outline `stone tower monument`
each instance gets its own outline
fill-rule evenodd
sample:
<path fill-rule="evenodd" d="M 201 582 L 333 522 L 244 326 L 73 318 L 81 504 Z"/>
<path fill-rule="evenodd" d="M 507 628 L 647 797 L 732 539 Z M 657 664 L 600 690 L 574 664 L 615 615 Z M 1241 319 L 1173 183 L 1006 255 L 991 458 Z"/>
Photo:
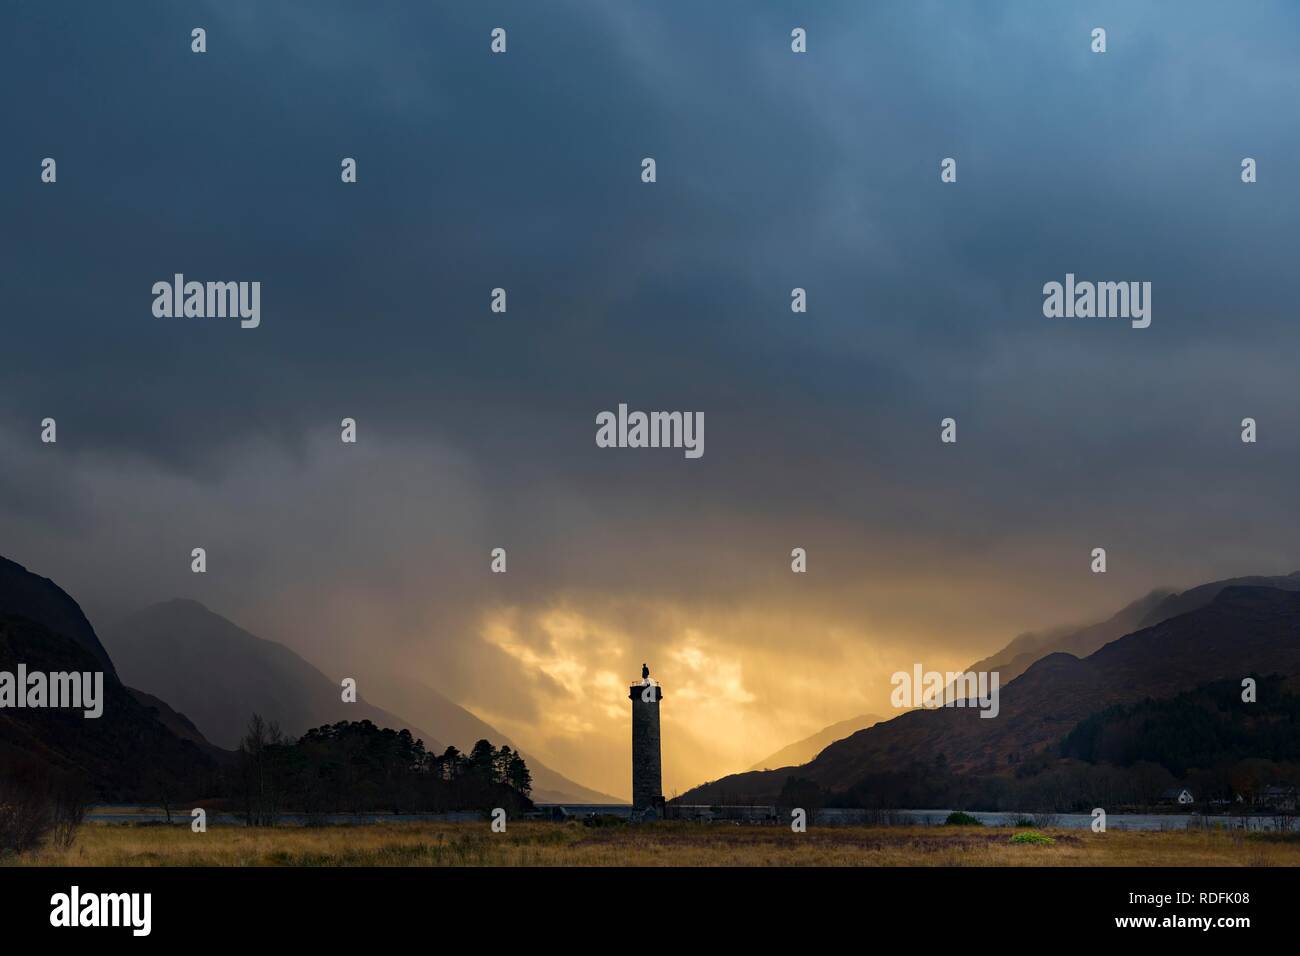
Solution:
<path fill-rule="evenodd" d="M 642 681 L 631 685 L 629 697 L 632 703 L 632 806 L 638 810 L 654 809 L 662 818 L 664 805 L 662 790 L 660 735 L 660 702 L 663 688 L 650 679 L 648 667 L 643 664 Z"/>

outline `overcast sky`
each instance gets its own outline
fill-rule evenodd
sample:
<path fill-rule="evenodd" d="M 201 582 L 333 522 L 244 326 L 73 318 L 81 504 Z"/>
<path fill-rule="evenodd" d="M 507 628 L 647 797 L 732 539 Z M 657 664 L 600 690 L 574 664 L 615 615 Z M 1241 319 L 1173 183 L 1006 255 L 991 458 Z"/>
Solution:
<path fill-rule="evenodd" d="M 63 585 L 98 622 L 158 600 L 188 596 L 340 676 L 375 667 L 425 679 L 582 783 L 628 794 L 628 685 L 645 659 L 664 684 L 665 787 L 670 793 L 738 769 L 830 723 L 864 712 L 886 714 L 892 671 L 965 666 L 1023 630 L 1102 617 L 1153 587 L 1300 569 L 1295 484 L 1300 451 L 1294 263 L 1300 168 L 1300 15 L 1290 3 L 1024 3 L 349 2 L 26 3 L 9 8 L 0 53 L 6 100 L 0 161 L 4 323 L 0 369 L 0 552 Z M 618 406 L 704 412 L 705 454 L 595 447 L 595 415 Z M 1043 317 L 1041 286 L 1070 272 L 1082 279 L 1152 282 L 1152 323 Z M 153 317 L 151 285 L 180 272 L 192 280 L 260 280 L 262 323 Z M 488 573 L 491 548 L 507 548 L 508 573 Z M 791 548 L 808 549 L 808 574 L 790 573 Z M 190 549 L 207 548 L 208 574 L 190 573 Z M 1089 573 L 1092 548 L 1108 549 L 1108 573 Z M 340 183 L 341 158 L 356 157 L 359 182 Z M 488 311 L 493 287 L 508 289 L 508 313 Z M 339 442 L 342 417 L 357 419 L 357 445 Z M 789 51 L 793 27 L 808 29 L 808 54 Z M 957 419 L 957 444 L 939 442 L 940 419 Z M 42 418 L 58 420 L 58 444 L 40 443 Z M 942 158 L 958 159 L 958 183 L 940 183 Z M 1245 416 L 1259 420 L 1258 444 L 1239 441 Z M 793 287 L 807 288 L 808 314 L 790 312 Z M 40 183 L 42 158 L 57 159 L 58 183 Z M 508 53 L 488 52 L 496 26 L 508 30 Z M 207 54 L 189 52 L 194 26 L 207 29 Z M 1258 160 L 1258 183 L 1240 182 L 1245 156 Z M 1108 30 L 1106 54 L 1089 51 L 1095 26 Z M 657 159 L 657 183 L 639 181 L 645 156 Z"/>

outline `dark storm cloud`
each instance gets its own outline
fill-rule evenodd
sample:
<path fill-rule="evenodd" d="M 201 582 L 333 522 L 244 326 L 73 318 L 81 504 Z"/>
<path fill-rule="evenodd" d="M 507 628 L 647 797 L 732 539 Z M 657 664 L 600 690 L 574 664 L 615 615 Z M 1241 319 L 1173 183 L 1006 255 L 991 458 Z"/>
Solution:
<path fill-rule="evenodd" d="M 988 391 L 977 370 L 1007 340 L 1039 339 L 1047 353 L 1112 344 L 1098 356 L 1167 353 L 1116 329 L 1052 326 L 1037 315 L 1042 282 L 1067 272 L 1149 276 L 1157 286 L 1155 338 L 1226 337 L 1220 310 L 1249 308 L 1260 331 L 1285 318 L 1272 275 L 1287 263 L 1286 216 L 1297 189 L 1278 167 L 1297 137 L 1276 115 L 1292 78 L 1256 90 L 1261 55 L 1243 56 L 1231 21 L 1098 11 L 1115 37 L 1104 64 L 1077 41 L 1079 14 L 963 5 L 841 5 L 808 10 L 561 5 L 479 7 L 315 5 L 296 14 L 247 3 L 191 11 L 145 4 L 128 19 L 102 12 L 33 9 L 14 73 L 49 79 L 19 101 L 12 133 L 30 151 L 61 155 L 63 180 L 54 194 L 8 159 L 25 240 L 13 257 L 15 314 L 28 316 L 17 342 L 25 422 L 38 395 L 97 416 L 91 439 L 190 466 L 253 431 L 289 444 L 336 407 L 363 406 L 384 428 L 450 436 L 510 460 L 531 435 L 558 466 L 585 453 L 592 414 L 618 397 L 694 401 L 735 426 L 719 434 L 762 444 L 795 437 L 812 417 L 832 436 L 865 414 L 887 419 L 947 394 L 958 404 Z M 239 336 L 230 326 L 153 319 L 148 285 L 179 270 L 193 277 L 257 276 L 265 283 L 265 328 Z M 1245 197 L 1233 171 L 1243 151 L 1263 153 L 1264 181 Z M 804 60 L 783 55 L 789 22 L 810 27 L 814 53 Z M 512 54 L 490 58 L 485 31 L 499 21 L 512 27 Z M 183 40 L 199 19 L 209 26 L 213 52 L 196 58 Z M 942 190 L 936 160 L 953 153 L 961 164 L 961 186 Z M 340 156 L 358 156 L 362 183 L 348 191 L 336 181 Z M 792 285 L 810 288 L 812 315 L 795 321 L 787 309 Z M 498 284 L 511 291 L 509 318 L 487 315 L 487 291 Z M 635 178 L 642 154 L 658 158 L 662 182 L 646 189 Z M 1256 27 L 1245 38 L 1276 52 L 1276 43 Z"/>

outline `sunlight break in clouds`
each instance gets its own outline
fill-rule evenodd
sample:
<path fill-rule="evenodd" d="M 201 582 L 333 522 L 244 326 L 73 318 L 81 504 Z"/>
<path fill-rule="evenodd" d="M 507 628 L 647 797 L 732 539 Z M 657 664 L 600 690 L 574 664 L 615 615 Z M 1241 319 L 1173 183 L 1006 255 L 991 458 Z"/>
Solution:
<path fill-rule="evenodd" d="M 790 625 L 778 616 L 661 605 L 651 610 L 585 607 L 577 595 L 562 607 L 498 609 L 484 616 L 479 639 L 504 653 L 526 676 L 521 685 L 533 698 L 530 705 L 506 713 L 489 698 L 467 701 L 469 708 L 548 763 L 563 767 L 581 767 L 588 784 L 619 795 L 629 792 L 629 685 L 638 680 L 643 659 L 664 688 L 663 716 L 665 787 L 669 794 L 749 765 L 787 744 L 842 718 L 864 712 L 886 713 L 888 687 L 879 676 L 889 665 L 913 653 L 900 646 L 882 652 L 879 642 L 834 626 L 802 624 L 802 640 L 789 641 Z M 829 656 L 843 665 L 828 673 L 822 655 L 804 653 L 824 640 L 837 645 Z M 685 620 L 701 621 L 701 626 L 683 626 Z"/>

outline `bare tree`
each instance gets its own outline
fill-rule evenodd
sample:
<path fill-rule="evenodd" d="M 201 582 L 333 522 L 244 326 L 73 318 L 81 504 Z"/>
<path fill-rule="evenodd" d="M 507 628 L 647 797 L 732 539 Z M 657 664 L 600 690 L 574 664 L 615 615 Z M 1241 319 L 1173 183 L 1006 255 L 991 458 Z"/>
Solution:
<path fill-rule="evenodd" d="M 267 722 L 258 714 L 253 714 L 239 748 L 241 780 L 246 823 L 250 826 L 272 826 L 277 823 L 281 812 L 284 788 L 284 749 L 285 739 L 276 721 Z"/>

